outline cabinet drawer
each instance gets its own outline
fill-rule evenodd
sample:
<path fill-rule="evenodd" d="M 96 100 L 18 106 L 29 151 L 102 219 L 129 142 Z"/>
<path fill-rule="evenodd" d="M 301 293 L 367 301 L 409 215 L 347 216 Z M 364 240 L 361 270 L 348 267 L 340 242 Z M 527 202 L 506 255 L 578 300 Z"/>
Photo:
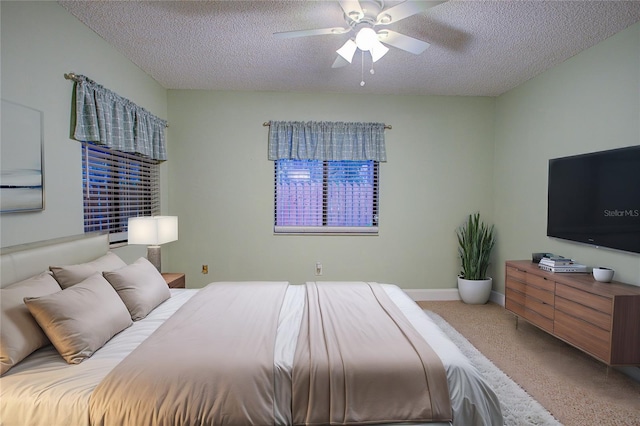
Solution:
<path fill-rule="evenodd" d="M 526 284 L 523 282 L 518 281 L 514 280 L 509 277 L 506 282 L 506 288 L 515 290 L 524 294 L 526 291 Z"/>
<path fill-rule="evenodd" d="M 554 322 L 554 334 L 570 343 L 587 352 L 608 363 L 610 362 L 610 333 L 603 330 L 591 324 L 568 315 L 560 311 L 556 311 Z"/>
<path fill-rule="evenodd" d="M 556 289 L 556 293 L 558 296 L 591 308 L 609 315 L 612 313 L 612 300 L 608 298 L 579 290 L 563 284 L 558 283 Z"/>
<path fill-rule="evenodd" d="M 526 309 L 530 310 L 548 319 L 553 320 L 554 318 L 554 306 L 546 303 L 543 303 L 536 299 L 531 298 L 527 295 L 526 299 L 525 304 Z"/>
<path fill-rule="evenodd" d="M 507 266 L 506 271 L 507 276 L 524 282 L 526 278 L 526 272 L 513 267 L 508 267 Z"/>
<path fill-rule="evenodd" d="M 523 306 L 525 305 L 525 296 L 524 292 L 520 291 L 517 291 L 509 287 L 507 287 L 505 297 L 506 301 L 511 300 Z"/>
<path fill-rule="evenodd" d="M 554 305 L 554 293 L 535 287 L 528 285 L 527 284 L 526 291 L 527 298 L 534 298 L 540 301 L 548 304 L 552 306 Z"/>
<path fill-rule="evenodd" d="M 523 316 L 526 319 L 533 324 L 553 334 L 554 326 L 554 320 L 550 318 L 544 316 L 532 310 L 527 307 Z"/>
<path fill-rule="evenodd" d="M 545 277 L 532 274 L 527 274 L 526 279 L 527 284 L 552 292 L 554 292 L 555 288 L 555 282 Z"/>
<path fill-rule="evenodd" d="M 506 309 L 521 317 L 525 317 L 526 313 L 524 303 L 525 302 L 521 303 L 520 304 L 518 300 L 513 298 L 507 297 L 505 301 L 505 309 Z"/>
<path fill-rule="evenodd" d="M 606 331 L 611 331 L 611 316 L 602 312 L 574 302 L 558 296 L 555 300 L 555 305 L 556 309 L 567 314 L 592 324 Z"/>

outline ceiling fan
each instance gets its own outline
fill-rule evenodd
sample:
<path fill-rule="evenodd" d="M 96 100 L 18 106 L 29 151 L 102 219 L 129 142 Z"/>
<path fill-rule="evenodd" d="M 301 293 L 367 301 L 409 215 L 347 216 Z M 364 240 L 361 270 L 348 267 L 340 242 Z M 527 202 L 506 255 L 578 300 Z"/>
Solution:
<path fill-rule="evenodd" d="M 349 38 L 345 44 L 336 51 L 339 55 L 333 63 L 332 68 L 345 66 L 351 63 L 358 48 L 363 52 L 369 51 L 374 63 L 387 53 L 389 49 L 386 45 L 392 46 L 417 55 L 425 51 L 431 45 L 424 41 L 390 30 L 385 27 L 444 2 L 445 1 L 405 1 L 385 10 L 383 0 L 338 0 L 343 12 L 347 27 L 338 27 L 280 32 L 273 33 L 275 37 L 283 39 L 319 35 L 335 35 L 353 33 L 355 37 Z"/>

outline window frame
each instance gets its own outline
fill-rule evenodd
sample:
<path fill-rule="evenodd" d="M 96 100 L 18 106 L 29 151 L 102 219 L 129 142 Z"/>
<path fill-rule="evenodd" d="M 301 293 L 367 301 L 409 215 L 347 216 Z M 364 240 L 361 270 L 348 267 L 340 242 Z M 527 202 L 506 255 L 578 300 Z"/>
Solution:
<path fill-rule="evenodd" d="M 85 233 L 100 232 L 109 233 L 109 244 L 125 243 L 128 239 L 128 217 L 153 216 L 160 214 L 160 161 L 138 155 L 122 152 L 88 142 L 82 142 L 83 227 Z"/>
<path fill-rule="evenodd" d="M 379 231 L 379 200 L 380 162 L 373 160 L 365 160 L 372 163 L 373 169 L 371 208 L 371 225 L 353 226 L 331 226 L 327 225 L 328 190 L 329 181 L 328 176 L 328 163 L 334 162 L 339 163 L 347 163 L 352 162 L 347 160 L 340 161 L 316 160 L 282 160 L 274 160 L 274 193 L 273 198 L 274 202 L 273 217 L 273 231 L 274 235 L 362 235 L 377 236 Z M 323 174 L 322 181 L 323 193 L 322 210 L 322 225 L 278 225 L 278 171 L 279 161 L 316 161 L 322 163 Z M 356 161 L 361 164 L 364 161 Z"/>

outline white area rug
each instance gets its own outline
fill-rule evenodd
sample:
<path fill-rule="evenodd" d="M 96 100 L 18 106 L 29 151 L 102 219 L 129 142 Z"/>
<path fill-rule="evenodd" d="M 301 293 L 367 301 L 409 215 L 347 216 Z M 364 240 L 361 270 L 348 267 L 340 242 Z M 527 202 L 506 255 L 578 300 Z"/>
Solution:
<path fill-rule="evenodd" d="M 435 313 L 425 310 L 427 314 L 447 335 L 460 349 L 464 354 L 485 378 L 500 400 L 505 426 L 527 426 L 531 425 L 540 426 L 563 426 L 547 410 L 487 358 L 464 337 L 441 317 Z"/>

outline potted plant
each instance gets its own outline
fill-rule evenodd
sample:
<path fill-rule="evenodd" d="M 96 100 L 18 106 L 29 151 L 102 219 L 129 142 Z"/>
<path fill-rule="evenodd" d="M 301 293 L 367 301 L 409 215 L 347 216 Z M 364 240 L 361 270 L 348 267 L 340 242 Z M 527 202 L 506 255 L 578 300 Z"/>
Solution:
<path fill-rule="evenodd" d="M 469 214 L 467 222 L 457 229 L 457 234 L 459 246 L 458 250 L 461 262 L 461 271 L 458 277 L 458 288 L 461 299 L 466 303 L 473 304 L 485 304 L 489 299 L 492 287 L 492 278 L 486 276 L 492 250 L 495 244 L 494 227 L 485 225 L 480 219 L 480 213 Z"/>

